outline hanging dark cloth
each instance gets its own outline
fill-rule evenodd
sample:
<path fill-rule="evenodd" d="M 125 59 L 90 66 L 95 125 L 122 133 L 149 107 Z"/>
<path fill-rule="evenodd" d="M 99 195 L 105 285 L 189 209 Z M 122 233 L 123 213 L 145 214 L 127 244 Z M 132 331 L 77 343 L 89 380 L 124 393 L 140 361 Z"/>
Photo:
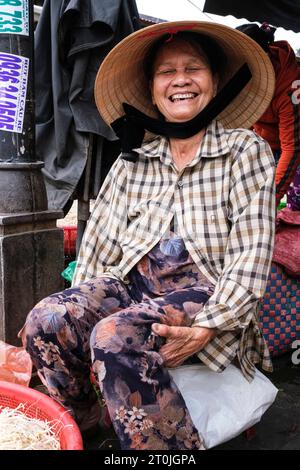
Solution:
<path fill-rule="evenodd" d="M 44 161 L 45 166 L 43 170 L 47 191 L 49 209 L 62 209 L 74 191 L 85 168 L 88 151 L 90 133 L 95 134 L 98 138 L 110 141 L 116 140 L 116 136 L 100 117 L 94 101 L 93 90 L 95 78 L 99 66 L 106 55 L 117 43 L 129 34 L 139 28 L 139 16 L 135 1 L 129 0 L 45 0 L 41 16 L 35 34 L 36 119 L 36 143 L 37 159 Z"/>
<path fill-rule="evenodd" d="M 223 16 L 232 15 L 238 18 L 245 18 L 251 21 L 256 21 L 261 23 L 266 22 L 278 27 L 281 27 L 287 30 L 292 30 L 295 32 L 300 32 L 300 0 L 279 0 L 275 1 L 271 0 L 262 0 L 258 2 L 242 2 L 239 0 L 230 0 L 226 1 L 216 0 L 206 0 L 202 11 Z"/>

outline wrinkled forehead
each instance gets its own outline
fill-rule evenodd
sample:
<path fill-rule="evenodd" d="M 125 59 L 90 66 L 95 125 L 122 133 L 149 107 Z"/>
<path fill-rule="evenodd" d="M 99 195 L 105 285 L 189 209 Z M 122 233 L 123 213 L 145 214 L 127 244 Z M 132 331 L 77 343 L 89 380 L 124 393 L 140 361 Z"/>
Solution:
<path fill-rule="evenodd" d="M 195 59 L 205 63 L 206 65 L 210 65 L 208 58 L 205 53 L 201 47 L 200 42 L 199 44 L 195 41 L 191 40 L 187 40 L 180 38 L 174 38 L 169 41 L 162 44 L 157 51 L 152 64 L 154 71 L 159 66 L 165 62 L 173 58 L 177 58 L 181 56 L 190 56 L 191 60 Z"/>

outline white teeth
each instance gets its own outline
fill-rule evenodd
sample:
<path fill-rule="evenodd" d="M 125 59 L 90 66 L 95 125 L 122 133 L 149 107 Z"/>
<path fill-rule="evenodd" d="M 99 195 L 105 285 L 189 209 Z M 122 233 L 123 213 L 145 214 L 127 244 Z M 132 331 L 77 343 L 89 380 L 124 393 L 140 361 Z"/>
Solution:
<path fill-rule="evenodd" d="M 172 102 L 180 100 L 193 98 L 197 95 L 194 93 L 179 93 L 171 96 L 170 98 Z"/>

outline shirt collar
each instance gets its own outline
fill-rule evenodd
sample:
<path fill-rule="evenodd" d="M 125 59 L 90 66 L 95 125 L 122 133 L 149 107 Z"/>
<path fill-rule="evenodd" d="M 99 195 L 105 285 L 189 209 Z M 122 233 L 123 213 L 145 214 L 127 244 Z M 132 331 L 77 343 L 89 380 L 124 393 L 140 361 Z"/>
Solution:
<path fill-rule="evenodd" d="M 212 158 L 229 153 L 230 149 L 228 143 L 228 139 L 226 131 L 220 121 L 213 120 L 208 126 L 199 147 L 197 154 L 190 165 L 195 164 L 201 157 Z M 167 138 L 162 136 L 156 136 L 153 140 L 144 142 L 140 149 L 134 149 L 139 153 L 151 158 L 160 158 L 160 160 L 166 164 L 171 164 L 172 159 Z"/>

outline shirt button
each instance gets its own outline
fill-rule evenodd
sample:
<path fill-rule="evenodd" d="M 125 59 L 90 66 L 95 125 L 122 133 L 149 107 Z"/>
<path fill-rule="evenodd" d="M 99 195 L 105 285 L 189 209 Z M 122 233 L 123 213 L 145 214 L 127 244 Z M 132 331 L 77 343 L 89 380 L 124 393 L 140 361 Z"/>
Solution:
<path fill-rule="evenodd" d="M 178 184 L 179 187 L 182 187 L 183 185 L 183 181 L 181 180 L 179 180 L 177 184 Z"/>

